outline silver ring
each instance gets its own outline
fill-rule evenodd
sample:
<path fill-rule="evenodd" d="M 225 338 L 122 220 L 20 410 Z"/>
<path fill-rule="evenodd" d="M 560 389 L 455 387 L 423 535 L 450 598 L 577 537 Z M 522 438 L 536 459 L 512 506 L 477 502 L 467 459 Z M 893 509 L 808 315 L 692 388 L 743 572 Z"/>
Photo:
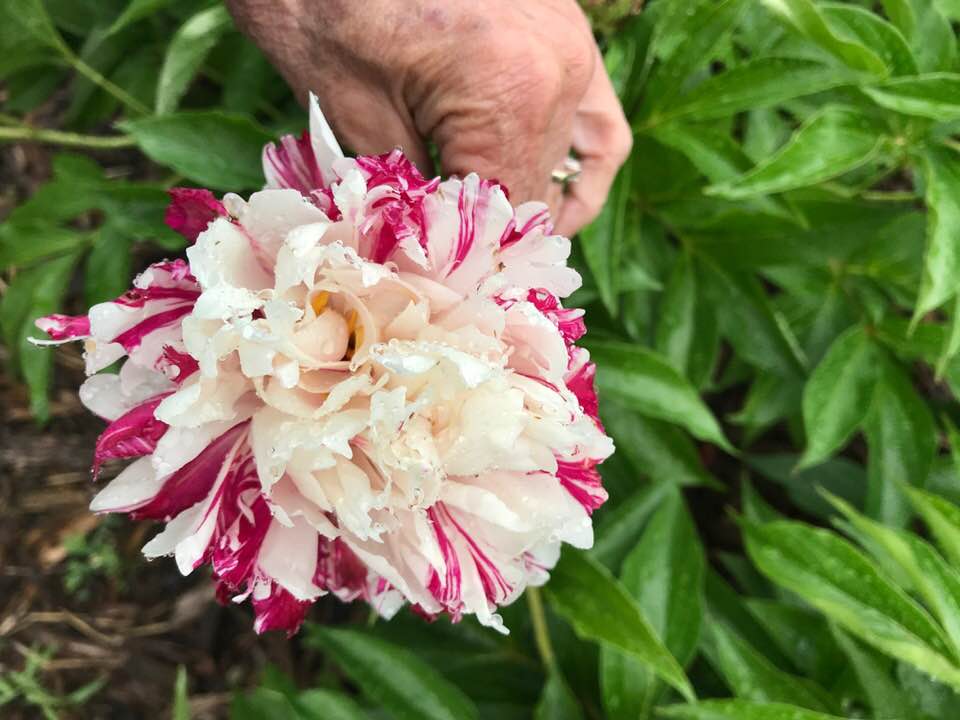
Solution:
<path fill-rule="evenodd" d="M 561 167 L 553 170 L 551 174 L 551 180 L 562 185 L 566 185 L 578 181 L 582 172 L 582 166 L 579 160 L 569 155 L 563 162 Z"/>

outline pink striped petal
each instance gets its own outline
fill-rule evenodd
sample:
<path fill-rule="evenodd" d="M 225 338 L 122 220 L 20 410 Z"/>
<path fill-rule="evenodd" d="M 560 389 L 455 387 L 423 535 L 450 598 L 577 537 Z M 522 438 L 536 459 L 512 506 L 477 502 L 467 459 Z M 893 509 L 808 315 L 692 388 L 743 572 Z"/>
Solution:
<path fill-rule="evenodd" d="M 568 388 L 577 398 L 583 411 L 592 418 L 600 425 L 598 400 L 594 384 L 594 380 L 596 372 L 596 366 L 589 362 L 589 352 L 582 348 L 572 347 L 570 354 L 570 358 L 565 382 Z"/>
<path fill-rule="evenodd" d="M 339 537 L 332 540 L 321 536 L 319 541 L 317 567 L 312 581 L 318 586 L 328 590 L 344 601 L 351 601 L 366 594 L 368 573 L 367 568 L 351 549 Z"/>
<path fill-rule="evenodd" d="M 602 486 L 602 480 L 599 473 L 596 469 L 596 461 L 589 460 L 577 463 L 558 461 L 557 476 L 561 484 L 573 498 L 582 505 L 587 512 L 591 513 L 608 499 L 608 495 Z"/>
<path fill-rule="evenodd" d="M 427 589 L 445 607 L 457 607 L 460 601 L 461 570 L 457 553 L 444 526 L 443 509 L 437 505 L 427 510 L 445 566 L 443 575 L 432 567 Z"/>
<path fill-rule="evenodd" d="M 165 345 L 162 351 L 156 369 L 178 385 L 182 383 L 199 369 L 199 362 L 189 354 L 180 351 L 169 345 Z"/>
<path fill-rule="evenodd" d="M 572 345 L 586 333 L 586 327 L 583 317 L 585 313 L 583 309 L 575 308 L 568 309 L 563 308 L 558 298 L 546 290 L 539 288 L 528 290 L 527 300 L 556 325 L 568 345 Z"/>
<path fill-rule="evenodd" d="M 167 226 L 184 236 L 189 242 L 194 242 L 199 235 L 206 230 L 210 222 L 219 217 L 227 215 L 226 209 L 209 190 L 189 188 L 171 188 L 168 192 L 171 199 L 166 211 L 164 220 Z"/>
<path fill-rule="evenodd" d="M 131 516 L 135 519 L 166 519 L 177 515 L 204 499 L 209 493 L 240 433 L 246 430 L 246 424 L 241 424 L 228 431 L 213 441 L 195 458 L 171 475 L 165 482 L 157 494 L 147 503 L 131 511 Z"/>
<path fill-rule="evenodd" d="M 258 556 L 272 519 L 269 507 L 260 493 L 260 484 L 252 454 L 248 452 L 236 462 L 230 475 L 223 484 L 223 493 L 217 524 L 217 535 L 209 557 L 214 573 L 220 581 L 238 591 L 245 587 L 253 578 Z"/>
<path fill-rule="evenodd" d="M 44 317 L 38 318 L 35 322 L 36 327 L 47 334 L 53 341 L 67 341 L 84 338 L 90 335 L 90 321 L 88 315 L 73 316 L 54 314 Z"/>
<path fill-rule="evenodd" d="M 135 407 L 110 423 L 97 440 L 94 453 L 93 478 L 97 477 L 103 462 L 110 459 L 132 458 L 152 453 L 156 448 L 158 440 L 166 433 L 168 426 L 154 417 L 154 411 L 159 404 L 169 393 L 165 393 Z"/>
<path fill-rule="evenodd" d="M 261 600 L 253 596 L 252 603 L 256 618 L 254 625 L 255 632 L 259 634 L 274 630 L 284 630 L 289 638 L 296 634 L 303 622 L 309 609 L 314 604 L 310 601 L 299 601 L 289 592 L 273 582 L 269 595 Z"/>
<path fill-rule="evenodd" d="M 380 229 L 371 231 L 374 236 L 374 242 L 363 254 L 369 261 L 381 263 L 386 262 L 405 241 L 414 241 L 426 250 L 427 222 L 424 206 L 424 199 L 436 190 L 440 182 L 439 178 L 426 180 L 413 164 L 396 148 L 392 152 L 377 156 L 357 157 L 356 164 L 364 174 L 369 194 L 377 198 L 369 212 L 380 222 Z"/>

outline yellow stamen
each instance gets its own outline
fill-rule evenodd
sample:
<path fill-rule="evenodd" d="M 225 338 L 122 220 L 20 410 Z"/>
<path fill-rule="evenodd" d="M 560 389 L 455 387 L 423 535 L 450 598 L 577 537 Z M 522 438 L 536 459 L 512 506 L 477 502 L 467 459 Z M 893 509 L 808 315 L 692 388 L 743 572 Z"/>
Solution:
<path fill-rule="evenodd" d="M 326 307 L 328 302 L 330 293 L 327 291 L 322 291 L 314 295 L 311 301 L 311 305 L 316 315 L 320 315 Z"/>
<path fill-rule="evenodd" d="M 346 318 L 349 335 L 347 350 L 345 354 L 345 359 L 350 360 L 353 358 L 355 351 L 359 348 L 363 341 L 364 333 L 362 324 L 358 323 L 358 314 L 356 310 L 350 310 L 347 314 Z"/>

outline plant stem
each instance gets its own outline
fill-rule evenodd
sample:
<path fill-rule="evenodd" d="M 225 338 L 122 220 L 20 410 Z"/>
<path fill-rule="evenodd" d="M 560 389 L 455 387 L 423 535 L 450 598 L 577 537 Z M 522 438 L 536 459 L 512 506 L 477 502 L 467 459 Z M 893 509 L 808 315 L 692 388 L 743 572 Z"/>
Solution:
<path fill-rule="evenodd" d="M 117 85 L 105 77 L 98 71 L 86 63 L 67 48 L 63 48 L 62 51 L 67 62 L 79 73 L 111 95 L 133 112 L 142 115 L 149 115 L 151 111 L 148 107 Z"/>
<path fill-rule="evenodd" d="M 526 591 L 536 646 L 543 664 L 548 671 L 556 670 L 556 659 L 550 638 L 541 594 L 538 587 L 528 587 Z"/>
<path fill-rule="evenodd" d="M 73 147 L 96 149 L 111 149 L 135 146 L 136 142 L 131 136 L 121 136 L 111 137 L 87 135 L 20 125 L 13 127 L 0 126 L 0 142 L 7 141 L 29 141 L 56 144 Z"/>

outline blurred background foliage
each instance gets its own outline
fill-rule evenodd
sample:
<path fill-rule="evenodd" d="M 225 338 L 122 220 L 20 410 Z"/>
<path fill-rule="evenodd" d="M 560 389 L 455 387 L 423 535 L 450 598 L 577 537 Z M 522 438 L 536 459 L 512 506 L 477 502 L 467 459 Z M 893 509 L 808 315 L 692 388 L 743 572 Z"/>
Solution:
<path fill-rule="evenodd" d="M 960 0 L 817 1 L 811 0 L 651 0 L 640 14 L 637 2 L 584 2 L 635 134 L 635 147 L 600 218 L 574 244 L 585 282 L 570 304 L 587 308 L 604 420 L 620 451 L 602 469 L 611 500 L 596 514 L 597 543 L 589 553 L 566 552 L 548 587 L 505 610 L 512 634 L 504 639 L 469 622 L 428 624 L 409 613 L 369 626 L 363 608 L 317 608 L 322 616 L 291 643 L 296 660 L 285 672 L 256 652 L 255 673 L 216 675 L 199 661 L 164 676 L 164 698 L 153 710 L 173 717 L 470 719 L 505 718 L 633 720 L 658 716 L 703 720 L 942 719 L 960 717 L 960 67 L 957 36 Z M 168 186 L 191 183 L 221 190 L 255 189 L 261 181 L 258 154 L 264 141 L 304 124 L 304 112 L 259 52 L 236 32 L 223 5 L 193 0 L 5 0 L 0 8 L 0 141 L 5 142 L 0 252 L 3 280 L 0 314 L 6 370 L 37 423 L 50 421 L 55 355 L 26 343 L 37 315 L 80 308 L 118 294 L 147 261 L 180 252 L 183 243 L 161 224 Z M 125 717 L 111 701 L 109 674 L 50 688 L 42 682 L 54 650 L 27 648 L 0 669 L 0 703 L 27 716 Z M 67 607 L 90 581 L 122 594 L 137 589 L 115 548 L 129 528 L 100 525 L 67 542 L 60 563 Z M 16 617 L 0 623 L 0 644 L 15 634 Z"/>

